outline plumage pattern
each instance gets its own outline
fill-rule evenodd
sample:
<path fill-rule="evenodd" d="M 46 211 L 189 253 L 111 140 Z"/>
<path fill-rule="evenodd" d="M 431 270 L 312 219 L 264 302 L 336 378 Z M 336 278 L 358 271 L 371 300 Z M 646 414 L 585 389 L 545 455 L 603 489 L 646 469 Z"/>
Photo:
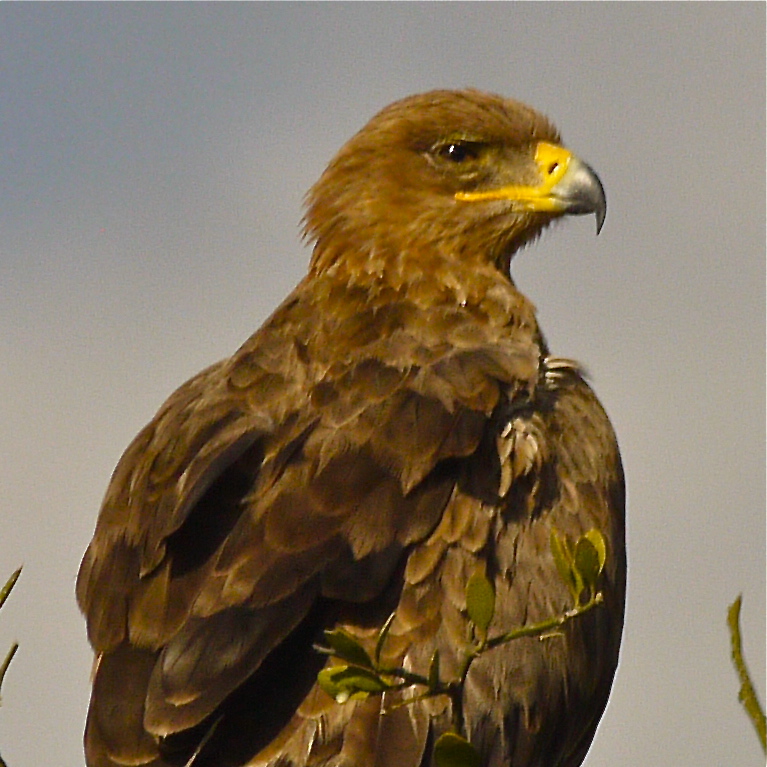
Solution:
<path fill-rule="evenodd" d="M 567 153 L 541 161 L 540 148 L 562 153 L 554 127 L 526 106 L 476 91 L 438 91 L 399 101 L 380 113 L 342 149 L 307 197 L 306 234 L 315 244 L 309 274 L 261 328 L 233 356 L 207 368 L 178 389 L 130 445 L 115 470 L 78 577 L 77 592 L 97 659 L 85 740 L 88 765 L 326 767 L 429 767 L 434 740 L 450 725 L 450 701 L 439 697 L 392 709 L 403 691 L 338 704 L 315 685 L 325 659 L 311 648 L 325 629 L 340 625 L 370 645 L 390 612 L 397 611 L 385 649 L 392 659 L 423 674 L 436 647 L 440 650 L 444 677 L 454 674 L 468 636 L 465 584 L 477 567 L 484 567 L 498 594 L 493 627 L 502 630 L 557 614 L 568 606 L 568 591 L 558 576 L 548 544 L 552 527 L 575 537 L 596 526 L 609 543 L 602 583 L 606 604 L 569 624 L 560 638 L 520 640 L 494 649 L 472 664 L 464 695 L 467 733 L 488 767 L 580 765 L 607 699 L 618 656 L 625 585 L 623 477 L 615 435 L 576 363 L 551 357 L 529 304 L 507 272 L 513 253 L 558 215 L 592 212 L 603 218 L 604 195 L 592 171 Z"/>

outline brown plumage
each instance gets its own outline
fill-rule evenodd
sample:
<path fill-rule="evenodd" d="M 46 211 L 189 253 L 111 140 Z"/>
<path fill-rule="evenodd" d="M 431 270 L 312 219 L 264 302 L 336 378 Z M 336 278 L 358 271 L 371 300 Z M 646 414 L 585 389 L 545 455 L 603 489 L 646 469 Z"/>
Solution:
<path fill-rule="evenodd" d="M 315 685 L 325 658 L 311 649 L 326 627 L 342 626 L 369 644 L 391 611 L 397 612 L 385 650 L 394 659 L 423 674 L 436 647 L 441 651 L 443 678 L 454 676 L 468 633 L 464 586 L 478 566 L 485 567 L 498 595 L 493 628 L 499 631 L 560 613 L 570 603 L 548 547 L 552 527 L 573 537 L 597 526 L 608 541 L 608 560 L 601 581 L 606 603 L 567 625 L 561 636 L 516 641 L 491 650 L 472 665 L 464 693 L 466 731 L 488 767 L 580 765 L 606 703 L 618 656 L 625 586 L 624 486 L 617 444 L 608 419 L 575 363 L 551 357 L 530 304 L 508 276 L 511 255 L 559 215 L 594 212 L 601 227 L 605 198 L 594 172 L 562 148 L 553 126 L 528 106 L 469 90 L 432 92 L 402 100 L 383 110 L 340 151 L 308 196 L 305 234 L 315 243 L 309 273 L 271 317 L 233 356 L 206 369 L 178 389 L 128 448 L 117 466 L 78 577 L 77 592 L 97 659 L 85 740 L 88 766 L 301 767 L 428 767 L 435 738 L 450 725 L 450 701 L 441 697 L 392 708 L 403 692 L 338 704 Z"/>

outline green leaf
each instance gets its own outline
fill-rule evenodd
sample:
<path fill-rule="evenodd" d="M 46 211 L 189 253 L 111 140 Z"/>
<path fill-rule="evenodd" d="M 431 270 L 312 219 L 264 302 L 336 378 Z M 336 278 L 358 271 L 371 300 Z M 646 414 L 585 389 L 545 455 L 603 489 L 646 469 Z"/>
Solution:
<path fill-rule="evenodd" d="M 346 669 L 346 666 L 335 666 L 322 669 L 317 676 L 317 681 L 320 688 L 330 696 L 337 700 L 343 688 L 337 684 L 335 680 L 335 675 L 342 669 Z"/>
<path fill-rule="evenodd" d="M 364 698 L 371 694 L 384 692 L 390 687 L 379 675 L 369 669 L 356 666 L 340 665 L 326 668 L 318 673 L 317 680 L 320 687 L 338 702 L 342 703 L 351 698 L 356 699 Z"/>
<path fill-rule="evenodd" d="M 347 671 L 340 675 L 342 679 L 342 683 L 351 690 L 369 693 L 380 693 L 390 688 L 389 685 L 375 672 L 359 667 L 349 667 Z"/>
<path fill-rule="evenodd" d="M 437 767 L 482 767 L 479 753 L 468 741 L 456 733 L 448 732 L 441 735 L 436 742 L 434 749 L 434 759 Z"/>
<path fill-rule="evenodd" d="M 550 548 L 555 561 L 556 566 L 560 576 L 569 589 L 574 600 L 577 605 L 583 586 L 582 581 L 574 562 L 574 556 L 568 540 L 563 536 L 559 535 L 556 529 L 552 529 L 550 537 Z"/>
<path fill-rule="evenodd" d="M 495 606 L 495 593 L 492 585 L 482 570 L 477 570 L 469 579 L 466 588 L 466 599 L 468 615 L 479 631 L 482 636 L 486 635 L 494 614 Z"/>
<path fill-rule="evenodd" d="M 575 567 L 580 575 L 585 588 L 589 591 L 589 596 L 593 595 L 596 589 L 596 584 L 601 570 L 599 560 L 599 553 L 591 541 L 585 536 L 581 536 L 577 542 L 575 552 Z"/>
<path fill-rule="evenodd" d="M 599 573 L 601 574 L 606 561 L 606 542 L 604 537 L 598 529 L 592 528 L 584 534 L 584 537 L 590 541 L 597 551 L 599 564 Z"/>
<path fill-rule="evenodd" d="M 429 669 L 428 680 L 428 689 L 432 691 L 436 690 L 440 682 L 440 657 L 439 650 L 435 650 L 432 657 Z"/>
<path fill-rule="evenodd" d="M 352 636 L 341 629 L 327 630 L 323 633 L 328 644 L 333 651 L 333 655 L 354 665 L 369 668 L 373 668 L 373 663 L 363 646 Z"/>

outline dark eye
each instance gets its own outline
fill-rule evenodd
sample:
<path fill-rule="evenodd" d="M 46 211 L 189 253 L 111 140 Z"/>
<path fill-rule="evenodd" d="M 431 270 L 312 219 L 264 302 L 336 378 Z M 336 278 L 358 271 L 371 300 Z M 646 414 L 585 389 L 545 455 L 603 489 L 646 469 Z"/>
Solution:
<path fill-rule="evenodd" d="M 474 142 L 460 141 L 452 141 L 439 145 L 434 149 L 434 153 L 441 158 L 457 164 L 463 162 L 477 159 L 480 152 L 480 145 Z"/>

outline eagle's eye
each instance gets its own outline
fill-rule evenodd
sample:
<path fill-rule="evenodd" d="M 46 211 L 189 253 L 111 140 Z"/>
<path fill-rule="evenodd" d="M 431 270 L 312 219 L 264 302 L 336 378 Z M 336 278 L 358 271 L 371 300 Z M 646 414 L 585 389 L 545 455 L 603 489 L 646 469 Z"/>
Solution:
<path fill-rule="evenodd" d="M 455 140 L 439 144 L 434 147 L 433 151 L 435 155 L 442 159 L 458 164 L 478 159 L 481 149 L 481 145 L 477 142 Z"/>

